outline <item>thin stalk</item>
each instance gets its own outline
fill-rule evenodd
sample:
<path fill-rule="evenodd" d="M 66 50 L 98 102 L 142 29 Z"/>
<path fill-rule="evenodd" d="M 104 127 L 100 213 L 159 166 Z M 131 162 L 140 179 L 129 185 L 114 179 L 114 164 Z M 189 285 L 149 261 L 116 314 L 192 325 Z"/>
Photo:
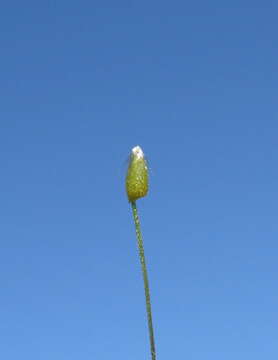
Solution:
<path fill-rule="evenodd" d="M 149 284 L 146 264 L 144 252 L 143 241 L 140 226 L 139 218 L 135 200 L 131 202 L 133 215 L 134 219 L 138 246 L 141 266 L 143 277 L 144 282 L 145 296 L 147 316 L 149 333 L 150 345 L 151 354 L 152 360 L 156 360 L 156 356 L 154 336 L 153 326 L 152 319 L 152 315 L 150 295 Z"/>

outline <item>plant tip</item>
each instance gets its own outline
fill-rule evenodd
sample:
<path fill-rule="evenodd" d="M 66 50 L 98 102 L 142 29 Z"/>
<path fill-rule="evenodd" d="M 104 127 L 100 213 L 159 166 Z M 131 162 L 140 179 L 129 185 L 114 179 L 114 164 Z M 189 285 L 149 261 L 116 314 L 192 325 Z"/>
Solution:
<path fill-rule="evenodd" d="M 144 158 L 144 154 L 140 146 L 136 145 L 138 146 L 135 146 L 132 150 L 133 155 L 138 158 Z"/>
<path fill-rule="evenodd" d="M 133 202 L 142 197 L 146 196 L 148 192 L 148 169 L 146 160 L 143 152 L 140 146 L 135 146 L 132 150 L 130 156 L 129 164 L 126 177 L 126 191 L 129 201 Z"/>

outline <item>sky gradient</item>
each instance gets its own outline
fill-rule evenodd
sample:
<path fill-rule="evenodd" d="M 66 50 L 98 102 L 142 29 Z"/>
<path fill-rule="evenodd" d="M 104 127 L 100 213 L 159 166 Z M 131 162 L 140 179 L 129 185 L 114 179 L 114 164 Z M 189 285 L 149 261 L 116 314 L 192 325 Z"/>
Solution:
<path fill-rule="evenodd" d="M 277 157 L 278 121 L 277 93 L 278 73 L 277 20 L 278 4 L 274 1 L 136 1 L 15 1 L 1 5 L 1 41 L 0 194 L 1 247 L 0 258 L 0 357 L 6 360 L 138 360 L 150 358 L 142 279 L 131 210 L 124 189 L 126 160 L 132 147 L 140 145 L 147 155 L 150 166 L 150 193 L 138 202 L 150 280 L 158 360 L 247 360 L 277 359 L 278 289 Z"/>

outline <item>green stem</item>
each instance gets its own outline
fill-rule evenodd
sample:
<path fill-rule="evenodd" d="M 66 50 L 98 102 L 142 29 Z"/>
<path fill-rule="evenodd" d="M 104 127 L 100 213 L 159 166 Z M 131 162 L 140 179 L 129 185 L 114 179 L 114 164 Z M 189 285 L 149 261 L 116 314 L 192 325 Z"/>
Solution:
<path fill-rule="evenodd" d="M 149 333 L 150 345 L 152 360 L 156 360 L 156 353 L 155 348 L 154 335 L 152 319 L 152 314 L 150 296 L 149 284 L 148 280 L 146 264 L 144 252 L 143 241 L 141 232 L 140 227 L 140 225 L 138 213 L 135 201 L 131 202 L 133 215 L 134 219 L 138 246 L 141 265 L 142 272 L 144 281 L 145 297 L 146 303 L 146 307 L 148 323 Z"/>

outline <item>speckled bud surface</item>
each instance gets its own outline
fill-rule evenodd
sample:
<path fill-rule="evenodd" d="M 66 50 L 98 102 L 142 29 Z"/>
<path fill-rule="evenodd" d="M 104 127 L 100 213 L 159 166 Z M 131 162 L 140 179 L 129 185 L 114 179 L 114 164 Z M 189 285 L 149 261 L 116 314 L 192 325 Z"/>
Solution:
<path fill-rule="evenodd" d="M 126 191 L 129 201 L 133 202 L 142 197 L 146 196 L 148 192 L 149 183 L 148 176 L 148 170 L 147 163 L 142 150 L 139 146 L 135 146 L 132 150 L 130 157 L 129 166 L 127 171 L 126 180 Z"/>

